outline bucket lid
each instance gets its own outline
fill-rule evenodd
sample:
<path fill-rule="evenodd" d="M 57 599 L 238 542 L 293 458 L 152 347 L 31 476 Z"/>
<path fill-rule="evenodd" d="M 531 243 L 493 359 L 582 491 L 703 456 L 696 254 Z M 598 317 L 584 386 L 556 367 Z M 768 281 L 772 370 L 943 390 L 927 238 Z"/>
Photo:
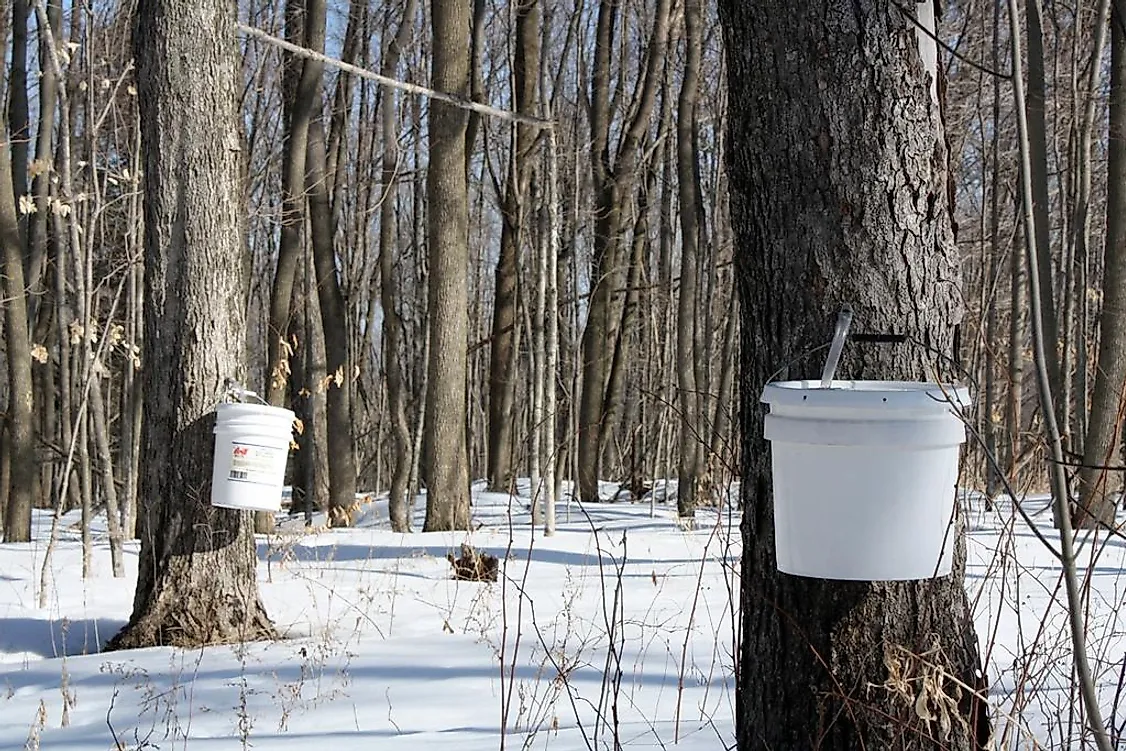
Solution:
<path fill-rule="evenodd" d="M 828 407 L 850 409 L 867 409 L 872 408 L 916 411 L 946 410 L 950 407 L 965 408 L 971 404 L 969 388 L 963 385 L 942 384 L 932 382 L 835 380 L 825 389 L 818 380 L 803 380 L 767 383 L 760 400 L 772 406 Z"/>

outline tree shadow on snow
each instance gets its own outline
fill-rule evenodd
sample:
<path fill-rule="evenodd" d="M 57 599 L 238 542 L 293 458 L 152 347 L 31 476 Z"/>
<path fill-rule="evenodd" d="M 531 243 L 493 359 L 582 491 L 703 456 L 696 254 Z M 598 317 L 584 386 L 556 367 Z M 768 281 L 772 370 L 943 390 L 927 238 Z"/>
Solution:
<path fill-rule="evenodd" d="M 0 653 L 28 654 L 44 658 L 71 657 L 99 653 L 103 645 L 125 625 L 126 621 L 118 619 L 56 619 L 52 620 L 20 617 L 0 618 Z"/>
<path fill-rule="evenodd" d="M 258 558 L 263 562 L 284 560 L 308 563 L 325 563 L 355 561 L 380 561 L 419 558 L 439 559 L 446 566 L 445 555 L 456 551 L 455 545 L 380 545 L 330 544 L 306 545 L 298 543 L 286 549 L 284 553 L 271 552 L 269 544 L 257 543 Z M 595 551 L 584 553 L 535 547 L 531 551 L 531 561 L 568 566 L 597 567 L 601 557 Z M 626 555 L 626 565 L 670 565 L 699 563 L 700 557 L 674 559 L 661 557 Z M 508 553 L 513 561 L 523 561 L 527 558 L 528 549 L 514 546 L 510 551 L 506 546 L 482 546 L 475 549 L 497 556 L 502 561 Z M 611 566 L 620 561 L 620 548 L 614 545 L 601 555 L 602 566 Z M 710 554 L 709 560 L 716 558 Z"/>

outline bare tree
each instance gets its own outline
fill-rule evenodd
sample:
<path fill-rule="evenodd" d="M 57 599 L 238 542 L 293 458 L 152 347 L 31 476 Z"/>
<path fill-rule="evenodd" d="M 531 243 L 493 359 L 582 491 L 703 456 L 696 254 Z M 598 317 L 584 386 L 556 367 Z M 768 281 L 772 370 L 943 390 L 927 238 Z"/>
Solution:
<path fill-rule="evenodd" d="M 399 133 L 397 98 L 395 91 L 386 90 L 379 104 L 383 133 L 382 172 L 383 196 L 380 205 L 379 274 L 383 315 L 383 356 L 392 435 L 392 462 L 389 501 L 389 513 L 392 529 L 398 532 L 410 531 L 409 503 L 412 438 L 407 414 L 408 389 L 402 364 L 403 319 L 400 313 L 399 284 L 395 275 L 397 236 L 396 198 L 400 173 L 398 137 Z M 417 4 L 416 0 L 407 0 L 397 31 L 386 48 L 381 69 L 384 76 L 393 77 L 397 72 L 402 51 L 409 41 Z"/>
<path fill-rule="evenodd" d="M 492 323 L 492 341 L 489 370 L 488 471 L 489 488 L 498 491 L 510 491 L 514 453 L 513 437 L 515 417 L 513 412 L 518 376 L 516 364 L 518 322 L 517 313 L 517 259 L 530 212 L 527 199 L 533 161 L 531 150 L 536 141 L 536 129 L 526 124 L 517 124 L 505 180 L 499 257 L 495 271 L 495 293 Z M 513 87 L 516 111 L 525 114 L 535 112 L 540 56 L 539 19 L 538 0 L 519 0 L 515 8 L 516 26 L 513 75 Z"/>
<path fill-rule="evenodd" d="M 1040 0 L 1026 3 L 1027 69 L 1028 84 L 1027 111 L 1031 167 L 1032 203 L 1035 231 L 1031 247 L 1036 254 L 1040 288 L 1042 292 L 1043 321 L 1049 377 L 1053 393 L 1062 395 L 1064 391 L 1059 349 L 1060 337 L 1059 317 L 1053 291 L 1056 287 L 1054 281 L 1049 222 L 1050 211 L 1049 178 L 1046 114 L 1046 81 L 1043 36 L 1042 4 Z M 1062 426 L 1068 425 L 1068 406 L 1065 400 L 1057 399 L 1057 416 Z"/>
<path fill-rule="evenodd" d="M 227 0 L 148 0 L 139 5 L 134 40 L 145 174 L 145 344 L 143 443 L 146 447 L 140 486 L 142 502 L 138 521 L 141 546 L 136 594 L 130 622 L 110 641 L 109 649 L 162 645 L 189 646 L 275 637 L 275 631 L 259 599 L 256 574 L 257 559 L 249 515 L 210 506 L 213 408 L 223 395 L 225 379 L 246 377 L 245 267 L 243 257 L 238 100 L 239 62 L 235 35 L 236 7 Z"/>
<path fill-rule="evenodd" d="M 430 159 L 427 176 L 429 247 L 429 352 L 422 475 L 427 485 L 427 505 L 424 532 L 469 528 L 469 483 L 466 435 L 467 421 L 466 399 L 468 315 L 468 192 L 466 166 L 467 111 L 439 100 L 431 100 L 429 121 Z M 471 0 L 448 0 L 432 7 L 432 89 L 465 97 L 469 88 Z"/>
<path fill-rule="evenodd" d="M 6 506 L 3 521 L 3 539 L 7 542 L 26 542 L 31 540 L 31 515 L 36 493 L 38 474 L 35 461 L 33 391 L 26 291 L 24 284 L 23 253 L 13 185 L 10 138 L 0 145 L 0 243 L 3 247 L 4 292 L 5 300 L 4 321 L 7 346 L 8 386 L 8 404 L 7 425 L 10 472 Z M 7 132 L 4 122 L 0 118 L 0 132 Z"/>
<path fill-rule="evenodd" d="M 268 338 L 267 397 L 270 404 L 281 404 L 286 390 L 288 360 L 285 339 L 292 308 L 293 289 L 300 259 L 305 223 L 305 177 L 308 134 L 317 106 L 321 101 L 322 61 L 293 57 L 287 64 L 287 81 L 292 87 L 285 95 L 287 125 L 283 158 L 281 226 L 278 255 L 271 297 Z M 286 11 L 287 34 L 307 46 L 311 26 L 321 25 L 322 49 L 325 0 L 287 0 Z"/>
<path fill-rule="evenodd" d="M 338 266 L 336 247 L 336 223 L 331 206 L 326 138 L 320 104 L 322 96 L 318 91 L 315 97 L 319 105 L 307 133 L 306 166 L 306 184 L 316 285 L 326 355 L 327 373 L 326 445 L 329 475 L 329 519 L 332 526 L 351 526 L 351 510 L 355 503 L 356 479 L 351 400 L 354 380 L 350 363 L 348 319 L 340 277 L 343 272 Z M 323 52 L 325 44 L 326 4 L 310 0 L 307 4 L 306 23 L 306 44 L 315 51 Z M 321 83 L 319 76 L 316 84 L 319 89 Z"/>
<path fill-rule="evenodd" d="M 777 571 L 769 450 L 763 437 L 764 411 L 758 396 L 780 366 L 790 363 L 788 378 L 812 375 L 813 363 L 792 363 L 794 356 L 826 341 L 837 310 L 847 301 L 857 310 L 858 325 L 869 330 L 900 331 L 943 354 L 938 363 L 925 349 L 906 344 L 851 352 L 844 367 L 851 377 L 882 379 L 919 378 L 954 354 L 953 330 L 961 317 L 958 264 L 949 211 L 945 144 L 938 108 L 932 101 L 923 60 L 916 52 L 914 25 L 897 2 L 865 0 L 858 5 L 807 7 L 797 14 L 789 3 L 722 1 L 720 7 L 727 43 L 730 114 L 730 188 L 744 339 L 742 359 L 744 550 L 742 569 L 742 629 L 737 726 L 740 749 L 976 749 L 987 743 L 989 716 L 984 701 L 962 688 L 982 689 L 982 675 L 972 616 L 963 586 L 961 532 L 954 575 L 940 579 L 909 582 L 849 582 L 790 576 Z M 888 681 L 888 665 L 898 660 L 906 686 L 939 681 L 935 697 L 899 690 Z M 957 697 L 940 708 L 954 718 L 948 733 L 931 727 L 923 718 L 937 696 Z"/>
<path fill-rule="evenodd" d="M 602 436 L 615 343 L 618 339 L 616 325 L 625 276 L 630 260 L 621 240 L 628 222 L 627 206 L 636 189 L 643 144 L 662 78 L 669 33 L 670 0 L 658 0 L 645 56 L 645 67 L 616 149 L 611 146 L 612 107 L 611 88 L 611 56 L 615 43 L 615 31 L 621 6 L 611 0 L 604 0 L 599 4 L 590 95 L 591 162 L 595 197 L 594 242 L 589 309 L 582 337 L 582 386 L 579 405 L 578 466 L 579 495 L 586 501 L 598 500 L 598 485 L 604 441 Z"/>
<path fill-rule="evenodd" d="M 702 24 L 700 0 L 685 0 L 684 15 L 686 38 L 686 56 L 677 114 L 677 167 L 680 198 L 681 254 L 680 292 L 678 304 L 676 366 L 678 377 L 678 404 L 680 411 L 680 430 L 677 505 L 680 518 L 694 518 L 704 446 L 699 393 L 703 384 L 697 384 L 696 373 L 699 352 L 697 335 L 698 317 L 697 285 L 700 239 L 703 228 L 700 219 L 703 212 L 700 198 L 696 114 L 702 46 Z"/>

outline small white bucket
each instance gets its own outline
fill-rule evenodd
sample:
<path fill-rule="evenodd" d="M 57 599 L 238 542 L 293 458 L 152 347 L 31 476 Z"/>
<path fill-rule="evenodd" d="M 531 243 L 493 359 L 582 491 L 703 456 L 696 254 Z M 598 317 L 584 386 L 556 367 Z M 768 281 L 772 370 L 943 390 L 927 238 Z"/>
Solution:
<path fill-rule="evenodd" d="M 873 581 L 926 579 L 951 573 L 955 529 L 952 523 L 960 445 L 965 439 L 965 426 L 953 409 L 969 405 L 968 389 L 931 383 L 880 381 L 833 381 L 830 388 L 822 388 L 820 380 L 768 383 L 761 398 L 771 409 L 765 420 L 764 436 L 771 441 L 777 569 L 788 574 L 828 579 Z"/>
<path fill-rule="evenodd" d="M 282 494 L 295 414 L 287 409 L 264 405 L 237 403 L 224 403 L 217 406 L 211 500 L 212 506 L 244 510 L 278 511 L 281 507 Z"/>

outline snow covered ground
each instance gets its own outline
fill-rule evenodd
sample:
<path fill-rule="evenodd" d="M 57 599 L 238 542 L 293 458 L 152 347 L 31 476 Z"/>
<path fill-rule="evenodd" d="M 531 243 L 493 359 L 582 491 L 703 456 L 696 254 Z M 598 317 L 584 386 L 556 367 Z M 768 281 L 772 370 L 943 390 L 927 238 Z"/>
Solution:
<path fill-rule="evenodd" d="M 471 533 L 394 534 L 387 528 L 385 500 L 365 504 L 357 529 L 305 531 L 300 519 L 285 521 L 277 535 L 259 539 L 259 579 L 266 608 L 286 638 L 281 641 L 195 650 L 157 649 L 101 654 L 97 648 L 125 623 L 131 608 L 138 547 L 129 546 L 126 579 L 112 579 L 105 534 L 96 534 L 93 579 L 80 579 L 81 547 L 72 517 L 53 559 L 48 609 L 36 608 L 49 517 L 36 517 L 37 543 L 0 545 L 0 749 L 296 749 L 324 741 L 336 751 L 379 749 L 613 748 L 615 737 L 628 748 L 716 749 L 734 746 L 733 604 L 737 603 L 738 513 L 702 509 L 697 530 L 678 528 L 673 505 L 640 503 L 558 506 L 559 532 L 550 539 L 531 532 L 526 499 L 477 491 Z M 998 709 L 998 748 L 1078 748 L 1080 730 L 1058 564 L 1007 503 L 987 512 L 979 498 L 967 498 L 970 522 L 968 586 Z M 1119 691 L 1125 641 L 1122 539 L 1082 547 L 1089 604 L 1090 647 L 1109 723 L 1126 714 Z M 493 585 L 453 581 L 445 555 L 465 541 L 503 558 L 501 581 Z M 1042 499 L 1024 503 L 1049 540 L 1055 539 Z"/>

